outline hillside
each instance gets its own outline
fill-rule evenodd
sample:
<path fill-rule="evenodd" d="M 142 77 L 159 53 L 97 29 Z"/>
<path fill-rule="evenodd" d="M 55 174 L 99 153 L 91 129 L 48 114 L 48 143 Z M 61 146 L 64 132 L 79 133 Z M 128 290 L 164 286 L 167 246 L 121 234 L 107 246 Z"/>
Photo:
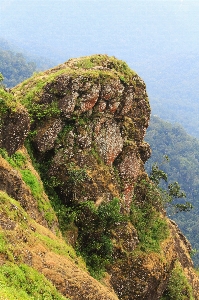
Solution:
<path fill-rule="evenodd" d="M 199 280 L 190 257 L 191 247 L 175 223 L 166 217 L 159 191 L 149 179 L 143 165 L 150 156 L 150 146 L 143 140 L 149 123 L 150 107 L 145 84 L 142 79 L 123 62 L 103 54 L 71 60 L 45 72 L 37 74 L 18 85 L 9 93 L 2 89 L 0 91 L 1 124 L 0 137 L 1 157 L 0 162 L 0 206 L 0 299 L 71 299 L 76 300 L 93 299 L 150 300 L 186 299 L 199 300 Z"/>
<path fill-rule="evenodd" d="M 4 76 L 3 85 L 9 88 L 13 87 L 26 79 L 32 76 L 34 72 L 36 72 L 50 68 L 54 64 L 50 60 L 39 57 L 30 57 L 26 55 L 17 49 L 15 49 L 14 45 L 10 45 L 6 40 L 0 38 L 0 73 Z"/>
<path fill-rule="evenodd" d="M 199 193 L 199 141 L 195 138 L 187 134 L 185 130 L 179 125 L 165 122 L 156 116 L 151 116 L 150 125 L 147 131 L 145 140 L 151 145 L 152 155 L 146 164 L 147 171 L 150 173 L 153 163 L 157 162 L 162 170 L 164 170 L 168 175 L 168 183 L 178 181 L 187 196 L 185 200 L 193 204 L 193 209 L 189 212 L 177 214 L 170 212 L 171 218 L 175 220 L 183 232 L 188 238 L 195 250 L 199 250 L 199 243 L 197 231 L 199 219 L 198 213 L 199 209 L 199 201 L 198 197 Z M 199 266 L 199 253 L 197 253 L 192 257 L 196 266 Z M 170 161 L 162 164 L 164 155 L 168 155 Z"/>
<path fill-rule="evenodd" d="M 21 82 L 32 75 L 35 70 L 36 72 L 36 67 L 34 63 L 27 63 L 24 58 L 22 54 L 18 53 L 19 54 L 14 54 L 13 52 L 9 51 L 4 51 L 0 49 L 0 72 L 3 74 L 4 78 L 4 84 L 8 87 L 12 87 Z"/>

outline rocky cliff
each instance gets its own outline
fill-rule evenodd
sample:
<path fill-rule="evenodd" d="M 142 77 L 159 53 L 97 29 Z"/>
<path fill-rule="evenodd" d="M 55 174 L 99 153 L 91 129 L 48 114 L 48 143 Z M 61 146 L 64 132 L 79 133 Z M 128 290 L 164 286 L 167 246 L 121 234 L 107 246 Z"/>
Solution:
<path fill-rule="evenodd" d="M 103 299 L 199 299 L 199 280 L 194 270 L 190 256 L 191 246 L 175 224 L 165 216 L 159 193 L 150 181 L 144 169 L 144 163 L 150 156 L 150 148 L 144 139 L 150 116 L 150 107 L 145 85 L 141 78 L 123 62 L 104 54 L 71 60 L 48 71 L 37 74 L 14 88 L 9 94 L 2 89 L 0 95 L 1 120 L 0 125 L 0 145 L 1 149 L 0 164 L 0 272 L 1 299 L 22 299 L 17 291 L 21 289 L 24 299 Z M 23 283 L 22 276 L 28 284 Z M 40 287 L 39 282 L 46 283 Z"/>

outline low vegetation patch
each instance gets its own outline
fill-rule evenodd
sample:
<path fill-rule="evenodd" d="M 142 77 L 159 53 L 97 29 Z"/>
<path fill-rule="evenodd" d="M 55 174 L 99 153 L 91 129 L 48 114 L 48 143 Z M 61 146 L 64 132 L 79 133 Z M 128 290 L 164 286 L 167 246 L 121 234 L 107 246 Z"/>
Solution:
<path fill-rule="evenodd" d="M 136 75 L 136 73 L 128 67 L 128 66 L 124 61 L 116 59 L 115 57 L 108 57 L 105 55 L 92 55 L 94 56 L 87 57 L 83 57 L 78 60 L 77 61 L 75 64 L 78 68 L 88 69 L 93 68 L 97 66 L 103 67 L 109 69 L 113 69 L 113 73 L 115 69 L 116 73 L 117 72 L 122 82 L 123 81 L 125 82 L 133 79 L 131 78 Z"/>
<path fill-rule="evenodd" d="M 57 214 L 60 224 L 63 233 L 74 228 L 77 228 L 78 234 L 76 245 L 76 250 L 85 260 L 88 268 L 92 276 L 98 279 L 102 277 L 108 264 L 112 262 L 113 246 L 111 239 L 111 230 L 118 224 L 126 220 L 126 217 L 123 216 L 120 211 L 120 205 L 119 200 L 115 198 L 111 201 L 107 203 L 103 203 L 98 207 L 95 206 L 94 202 L 90 201 L 84 202 L 85 203 L 74 204 L 70 207 L 67 207 L 57 202 L 56 205 Z"/>
<path fill-rule="evenodd" d="M 6 89 L 0 87 L 0 117 L 3 118 L 4 115 L 8 112 L 16 111 L 18 107 L 19 108 L 21 106 L 19 102 L 16 101 L 12 94 L 9 93 L 4 90 Z M 2 121 L 2 120 L 0 122 L 0 126 Z"/>
<path fill-rule="evenodd" d="M 183 272 L 182 268 L 179 263 L 176 263 L 176 265 L 171 274 L 167 288 L 162 297 L 161 300 L 194 300 L 193 292 L 192 288 Z"/>
<path fill-rule="evenodd" d="M 130 219 L 132 223 L 135 227 L 137 231 L 139 240 L 140 241 L 139 246 L 140 250 L 146 252 L 151 251 L 160 252 L 160 242 L 167 238 L 169 234 L 168 226 L 165 219 L 163 219 L 161 215 L 155 208 L 160 206 L 160 202 L 159 198 L 160 196 L 156 188 L 148 181 L 143 179 L 137 183 L 135 187 L 135 194 L 133 198 L 131 206 Z"/>
<path fill-rule="evenodd" d="M 83 257 L 84 257 L 89 269 L 91 275 L 97 278 L 101 278 L 104 272 L 107 265 L 112 262 L 113 246 L 111 239 L 111 230 L 120 222 L 124 221 L 124 217 L 120 212 L 120 205 L 119 200 L 115 198 L 111 201 L 107 203 L 103 203 L 97 208 L 93 202 L 88 202 L 80 204 L 77 208 L 76 213 L 75 223 L 78 228 L 78 241 L 77 248 Z"/>
<path fill-rule="evenodd" d="M 39 273 L 34 269 L 24 264 L 19 265 L 19 266 L 13 263 L 6 263 L 0 267 L 0 299 L 9 300 L 29 300 L 33 299 L 42 300 L 46 299 L 47 300 L 62 300 L 67 299 L 60 294 L 52 284 L 51 282 L 46 279 L 43 275 Z"/>
<path fill-rule="evenodd" d="M 49 201 L 48 201 L 46 196 L 44 196 L 44 190 L 42 182 L 39 179 L 29 168 L 28 165 L 28 159 L 25 154 L 20 151 L 20 150 L 14 153 L 13 155 L 9 156 L 6 150 L 1 148 L 0 149 L 0 155 L 14 168 L 19 171 L 23 180 L 28 187 L 29 187 L 33 196 L 36 200 L 38 205 L 38 209 L 43 213 L 45 218 L 50 226 L 55 219 L 55 214 Z"/>

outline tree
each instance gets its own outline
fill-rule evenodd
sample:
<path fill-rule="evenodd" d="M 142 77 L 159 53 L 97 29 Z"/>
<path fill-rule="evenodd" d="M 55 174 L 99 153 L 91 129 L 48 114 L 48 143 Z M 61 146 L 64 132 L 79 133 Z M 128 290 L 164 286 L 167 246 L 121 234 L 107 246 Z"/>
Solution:
<path fill-rule="evenodd" d="M 0 71 L 3 75 L 4 83 L 5 86 L 9 88 L 14 86 L 21 82 L 27 78 L 29 78 L 36 70 L 36 66 L 34 62 L 28 62 L 24 55 L 20 53 L 15 53 L 11 51 L 5 51 L 0 48 Z"/>
<path fill-rule="evenodd" d="M 175 212 L 176 213 L 184 211 L 190 211 L 193 207 L 191 203 L 190 202 L 180 203 L 176 203 L 176 200 L 179 199 L 186 198 L 186 192 L 182 191 L 180 186 L 178 182 L 176 181 L 172 183 L 168 184 L 167 183 L 168 177 L 166 173 L 162 170 L 159 167 L 157 163 L 153 163 L 151 171 L 149 177 L 161 193 L 163 203 L 166 209 L 167 208 L 173 208 Z M 166 188 L 162 187 L 161 183 L 162 179 L 166 184 Z M 166 161 L 168 161 L 168 156 L 165 156 Z"/>
<path fill-rule="evenodd" d="M 1 83 L 4 79 L 3 75 L 0 73 L 0 81 Z"/>

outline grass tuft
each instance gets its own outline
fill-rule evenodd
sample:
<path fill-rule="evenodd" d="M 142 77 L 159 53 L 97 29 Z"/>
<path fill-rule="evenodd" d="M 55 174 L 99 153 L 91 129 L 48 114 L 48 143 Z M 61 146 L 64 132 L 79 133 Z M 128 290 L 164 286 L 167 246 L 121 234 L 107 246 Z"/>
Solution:
<path fill-rule="evenodd" d="M 12 263 L 6 263 L 0 267 L 0 299 L 19 300 L 29 300 L 33 299 L 42 300 L 64 300 L 68 299 L 61 295 L 52 284 L 51 282 L 47 280 L 44 276 L 32 268 L 24 264 L 19 265 L 19 266 Z"/>

